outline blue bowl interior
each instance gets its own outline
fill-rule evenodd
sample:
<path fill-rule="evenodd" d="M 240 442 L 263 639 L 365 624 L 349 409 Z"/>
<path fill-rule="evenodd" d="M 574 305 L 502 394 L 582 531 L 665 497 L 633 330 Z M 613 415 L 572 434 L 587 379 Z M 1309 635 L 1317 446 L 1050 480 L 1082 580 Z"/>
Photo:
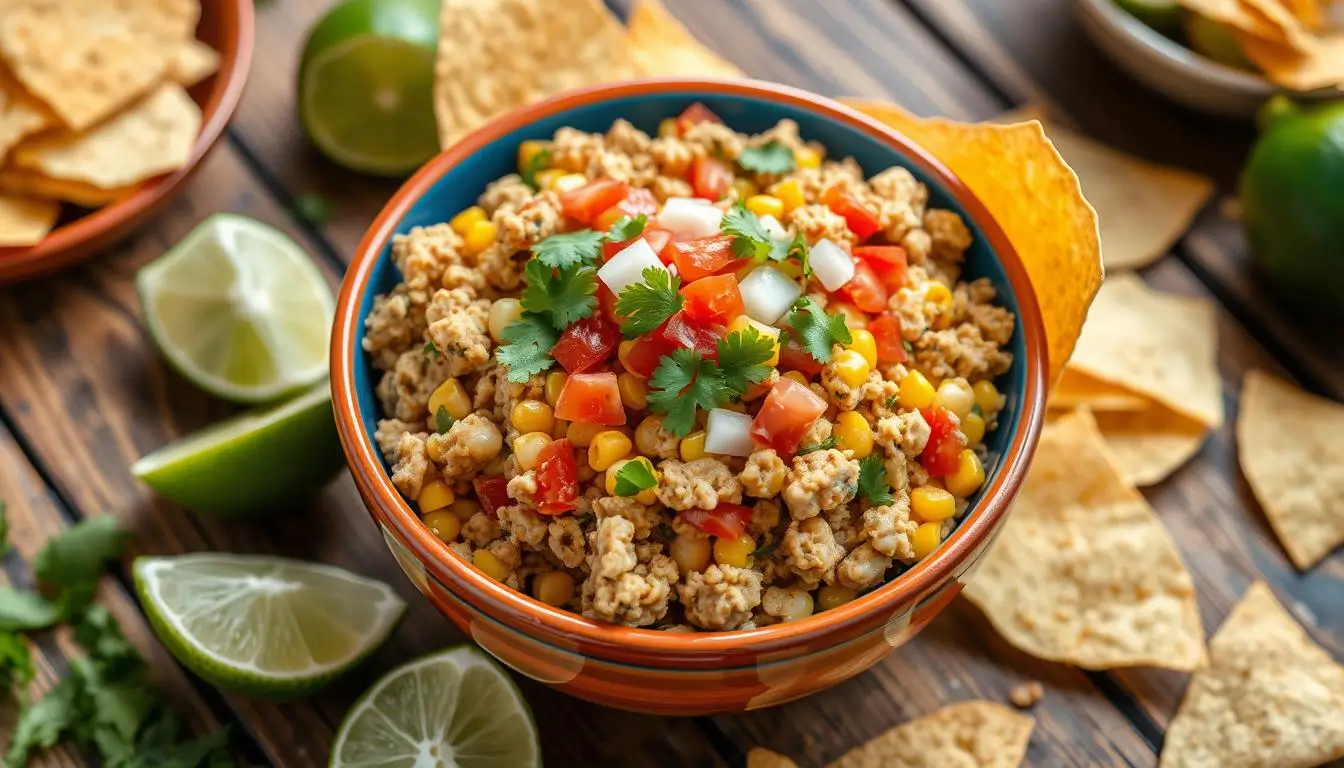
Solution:
<path fill-rule="evenodd" d="M 741 132 L 760 133 L 786 117 L 798 122 L 803 138 L 822 142 L 831 157 L 853 156 L 869 177 L 894 165 L 904 166 L 929 187 L 931 207 L 955 210 L 961 215 L 975 237 L 963 270 L 965 279 L 988 278 L 999 290 L 999 303 L 1017 315 L 1019 306 L 1003 268 L 982 232 L 942 186 L 894 148 L 865 133 L 801 107 L 749 96 L 713 94 L 689 89 L 684 91 L 631 95 L 563 111 L 502 136 L 456 166 L 436 182 L 397 225 L 396 233 L 406 233 L 415 227 L 439 224 L 473 204 L 489 182 L 516 171 L 516 148 L 522 140 L 550 138 L 558 128 L 568 126 L 591 132 L 605 132 L 616 119 L 625 118 L 646 132 L 655 133 L 660 119 L 678 115 L 689 103 L 701 101 L 729 125 Z M 985 468 L 988 488 L 1002 468 L 1002 460 L 1020 423 L 1026 377 L 1024 340 L 1019 326 L 1010 341 L 1015 363 L 995 384 L 1007 399 L 996 430 L 985 437 L 989 455 Z M 367 354 L 355 357 L 357 392 L 366 434 L 375 453 L 381 455 L 372 439 L 381 411 L 374 391 L 379 376 Z M 391 291 L 402 279 L 392 260 L 390 242 L 380 255 L 367 291 L 361 298 L 356 343 L 362 346 L 365 319 L 371 310 L 375 296 Z"/>

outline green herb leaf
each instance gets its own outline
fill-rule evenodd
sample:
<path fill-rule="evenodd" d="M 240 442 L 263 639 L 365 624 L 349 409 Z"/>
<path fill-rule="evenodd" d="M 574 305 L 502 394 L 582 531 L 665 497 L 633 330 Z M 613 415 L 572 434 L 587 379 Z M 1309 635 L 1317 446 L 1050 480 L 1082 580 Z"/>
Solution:
<path fill-rule="evenodd" d="M 442 358 L 442 353 L 434 341 L 427 341 L 423 348 L 423 355 L 428 360 L 438 360 Z"/>
<path fill-rule="evenodd" d="M 899 400 L 899 393 L 893 394 L 888 397 L 885 403 L 885 407 L 889 410 L 894 410 Z"/>
<path fill-rule="evenodd" d="M 624 242 L 632 240 L 642 234 L 647 224 L 647 216 L 642 213 L 634 217 L 624 216 L 613 225 L 607 234 L 607 239 L 612 242 Z"/>
<path fill-rule="evenodd" d="M 684 306 L 684 297 L 678 291 L 681 281 L 667 270 L 648 266 L 642 271 L 643 282 L 633 283 L 621 291 L 616 304 L 616 312 L 627 319 L 621 324 L 621 332 L 628 340 L 653 330 Z"/>
<path fill-rule="evenodd" d="M 18 634 L 13 632 L 0 632 L 0 697 L 5 692 L 14 689 L 23 690 L 32 679 L 34 674 L 30 652 L 26 644 Z"/>
<path fill-rule="evenodd" d="M 759 559 L 768 557 L 779 547 L 779 541 L 770 536 L 764 543 L 750 553 L 750 557 L 754 559 Z"/>
<path fill-rule="evenodd" d="M 92 602 L 100 579 L 109 562 L 121 556 L 127 535 L 114 515 L 104 514 L 84 520 L 50 540 L 38 554 L 34 563 L 34 573 L 39 583 L 59 594 L 56 603 L 63 617 L 76 615 Z"/>
<path fill-rule="evenodd" d="M 54 747 L 72 727 L 80 715 L 78 707 L 81 690 L 80 681 L 73 675 L 68 675 L 57 682 L 40 700 L 20 710 L 9 745 L 4 757 L 4 763 L 7 768 L 21 768 L 27 764 L 30 756 L 34 751 Z"/>
<path fill-rule="evenodd" d="M 587 266 L 555 270 L 538 259 L 533 259 L 527 263 L 524 274 L 526 285 L 520 297 L 522 306 L 527 311 L 549 317 L 552 327 L 562 332 L 572 323 L 592 314 L 596 303 L 595 294 L 597 287 L 595 270 Z"/>
<path fill-rule="evenodd" d="M 20 630 L 34 630 L 49 627 L 62 619 L 62 611 L 58 606 L 35 592 L 16 590 L 6 586 L 0 586 L 0 632 Z"/>
<path fill-rule="evenodd" d="M 334 206 L 330 199 L 315 193 L 306 193 L 295 199 L 291 209 L 291 214 L 312 227 L 321 227 L 330 221 L 334 213 Z"/>
<path fill-rule="evenodd" d="M 765 364 L 774 354 L 775 340 L 750 327 L 737 331 L 718 341 L 717 348 L 719 378 L 733 396 L 740 396 L 749 390 L 751 386 L 768 378 L 771 368 Z"/>
<path fill-rule="evenodd" d="M 436 431 L 441 434 L 446 434 L 454 424 L 455 420 L 447 410 L 446 407 L 441 405 L 437 410 L 435 414 L 435 421 Z"/>
<path fill-rule="evenodd" d="M 796 456 L 806 455 L 810 453 L 823 450 L 834 449 L 837 445 L 835 437 L 829 437 L 820 442 L 801 446 L 796 452 Z"/>
<path fill-rule="evenodd" d="M 737 162 L 742 168 L 759 173 L 774 174 L 788 173 L 796 168 L 796 160 L 793 150 L 777 140 L 772 140 L 761 146 L 745 148 L 740 154 Z"/>
<path fill-rule="evenodd" d="M 561 270 L 565 270 L 578 265 L 593 265 L 601 254 L 602 243 L 606 240 L 606 234 L 588 229 L 573 232 L 552 235 L 536 243 L 532 248 L 535 259 L 545 266 Z"/>
<path fill-rule="evenodd" d="M 514 383 L 525 383 L 534 375 L 547 370 L 555 363 L 550 353 L 560 337 L 546 318 L 525 312 L 521 317 L 508 325 L 501 333 L 504 342 L 496 350 L 496 356 L 499 362 L 508 368 L 507 380 Z"/>
<path fill-rule="evenodd" d="M 712 362 L 705 360 L 698 352 L 682 348 L 662 357 L 649 383 L 648 407 L 654 412 L 666 414 L 662 428 L 679 438 L 689 433 L 694 426 L 697 407 L 709 409 L 719 406 L 722 383 Z"/>
<path fill-rule="evenodd" d="M 532 156 L 520 173 L 521 180 L 526 184 L 536 190 L 540 189 L 536 179 L 536 174 L 542 170 L 546 169 L 550 164 L 551 152 L 549 149 L 544 149 Z"/>
<path fill-rule="evenodd" d="M 650 465 L 644 461 L 632 460 L 623 464 L 617 472 L 615 478 L 615 487 L 616 495 L 624 497 L 633 496 L 644 490 L 655 487 L 658 481 Z"/>
<path fill-rule="evenodd" d="M 858 480 L 858 495 L 875 505 L 891 504 L 894 499 L 887 478 L 887 473 L 881 457 L 877 454 L 871 454 L 860 461 L 860 472 Z"/>
<path fill-rule="evenodd" d="M 913 356 L 914 352 L 913 344 L 907 340 L 902 340 L 901 344 L 903 349 L 908 356 Z"/>
<path fill-rule="evenodd" d="M 811 297 L 803 297 L 794 304 L 795 309 L 788 315 L 787 321 L 800 345 L 816 360 L 823 363 L 829 363 L 832 357 L 832 347 L 836 344 L 849 344 L 852 338 L 843 316 L 839 314 L 828 314 Z"/>
<path fill-rule="evenodd" d="M 800 231 L 792 240 L 782 239 L 772 241 L 772 247 L 768 258 L 777 262 L 782 262 L 791 258 L 797 260 L 800 264 L 802 273 L 804 278 L 811 278 L 813 273 L 810 263 L 810 248 L 804 235 Z"/>
<path fill-rule="evenodd" d="M 760 261 L 767 259 L 771 254 L 774 242 L 757 215 L 746 209 L 742 201 L 738 201 L 724 216 L 721 223 L 722 234 L 733 236 L 732 248 L 737 257 L 754 259 Z"/>

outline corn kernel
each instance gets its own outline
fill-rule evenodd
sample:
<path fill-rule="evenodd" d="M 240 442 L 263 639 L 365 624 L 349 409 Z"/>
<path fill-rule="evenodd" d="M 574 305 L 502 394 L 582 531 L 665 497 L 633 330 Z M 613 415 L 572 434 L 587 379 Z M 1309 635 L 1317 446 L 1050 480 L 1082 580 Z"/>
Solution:
<path fill-rule="evenodd" d="M 450 506 L 450 509 L 459 520 L 464 523 L 482 509 L 481 505 L 476 499 L 457 497 Z"/>
<path fill-rule="evenodd" d="M 643 419 L 635 429 L 634 438 L 635 446 L 642 455 L 653 457 L 657 457 L 659 453 L 666 436 L 662 429 L 664 419 L 663 415 L 652 415 Z"/>
<path fill-rule="evenodd" d="M 974 451 L 969 449 L 962 449 L 957 470 L 945 479 L 945 484 L 949 492 L 959 498 L 967 498 L 978 490 L 983 484 L 986 478 L 982 462 Z"/>
<path fill-rule="evenodd" d="M 927 522 L 920 525 L 913 535 L 911 541 L 916 559 L 921 560 L 931 554 L 941 544 L 942 536 L 942 522 Z"/>
<path fill-rule="evenodd" d="M 453 503 L 455 497 L 451 488 L 442 479 L 435 479 L 424 483 L 416 500 L 422 515 L 442 509 Z"/>
<path fill-rule="evenodd" d="M 798 620 L 812 615 L 815 609 L 813 595 L 802 587 L 792 587 L 783 590 L 786 596 L 782 604 L 779 618 L 785 622 Z"/>
<path fill-rule="evenodd" d="M 779 199 L 783 205 L 785 214 L 805 204 L 805 199 L 799 183 L 794 178 L 778 182 L 770 187 L 770 194 Z"/>
<path fill-rule="evenodd" d="M 868 315 L 853 304 L 843 301 L 832 301 L 828 303 L 827 310 L 832 312 L 841 314 L 845 319 L 846 327 L 852 331 L 856 329 L 866 329 L 868 322 Z"/>
<path fill-rule="evenodd" d="M 575 448 L 586 448 L 590 447 L 595 436 L 605 430 L 605 426 L 589 422 L 578 421 L 571 423 L 567 433 L 567 438 Z"/>
<path fill-rule="evenodd" d="M 836 448 L 843 450 L 852 450 L 854 459 L 864 459 L 872 453 L 874 438 L 872 430 L 866 419 L 858 413 L 853 411 L 845 411 L 838 414 L 835 421 L 833 432 L 836 442 Z"/>
<path fill-rule="evenodd" d="M 523 400 L 514 405 L 510 415 L 511 422 L 516 430 L 521 433 L 540 432 L 551 433 L 555 426 L 555 420 L 551 406 L 539 400 Z"/>
<path fill-rule="evenodd" d="M 547 374 L 544 385 L 544 392 L 547 403 L 554 408 L 568 380 L 568 374 L 564 372 L 556 371 Z"/>
<path fill-rule="evenodd" d="M 983 440 L 986 430 L 986 425 L 982 416 L 979 413 L 973 412 L 965 416 L 961 421 L 961 430 L 966 439 L 968 445 L 973 446 L 979 444 Z"/>
<path fill-rule="evenodd" d="M 533 579 L 532 590 L 534 597 L 544 603 L 557 607 L 565 605 L 572 600 L 575 594 L 575 578 L 566 571 L 555 570 L 539 574 Z"/>
<path fill-rule="evenodd" d="M 705 457 L 705 446 L 706 432 L 702 430 L 696 430 L 682 438 L 679 445 L 680 456 L 683 462 L 690 462 Z"/>
<path fill-rule="evenodd" d="M 955 500 L 952 494 L 944 489 L 926 485 L 914 488 L 910 493 L 910 504 L 911 512 L 920 522 L 939 522 L 953 516 L 955 512 Z"/>
<path fill-rule="evenodd" d="M 556 179 L 551 188 L 558 193 L 563 193 L 573 191 L 588 185 L 588 179 L 583 173 L 568 173 Z"/>
<path fill-rule="evenodd" d="M 758 334 L 773 340 L 774 344 L 771 357 L 764 364 L 772 367 L 778 364 L 780 351 L 780 329 L 761 323 L 744 314 L 738 316 L 731 321 L 727 328 L 727 333 L 742 332 L 749 328 L 754 329 Z"/>
<path fill-rule="evenodd" d="M 846 349 L 835 355 L 831 364 L 837 377 L 848 386 L 852 388 L 858 388 L 866 382 L 870 372 L 870 368 L 867 362 L 861 354 L 855 351 Z"/>
<path fill-rule="evenodd" d="M 669 554 L 682 574 L 704 571 L 710 563 L 711 557 L 711 542 L 707 536 L 689 536 L 679 535 L 674 538 L 669 547 Z"/>
<path fill-rule="evenodd" d="M 450 227 L 460 236 L 465 237 L 475 224 L 488 221 L 484 209 L 479 206 L 472 206 L 465 209 L 455 216 L 450 220 Z"/>
<path fill-rule="evenodd" d="M 804 374 L 795 370 L 791 370 L 782 374 L 783 378 L 788 378 L 805 386 L 809 384 L 809 378 Z"/>
<path fill-rule="evenodd" d="M 757 194 L 746 199 L 745 208 L 758 216 L 771 216 L 777 219 L 784 215 L 784 204 L 781 199 L 772 195 L 763 195 Z"/>
<path fill-rule="evenodd" d="M 507 327 L 522 316 L 522 307 L 520 301 L 514 298 L 502 298 L 493 302 L 488 315 L 488 330 L 493 340 L 498 344 L 503 342 L 502 334 Z"/>
<path fill-rule="evenodd" d="M 657 133 L 658 137 L 663 138 L 677 137 L 679 133 L 676 118 L 669 117 L 661 120 L 658 127 Z"/>
<path fill-rule="evenodd" d="M 755 540 L 746 532 L 733 539 L 718 538 L 714 541 L 713 548 L 714 559 L 717 564 L 745 568 L 750 564 L 752 552 L 756 550 L 757 546 Z"/>
<path fill-rule="evenodd" d="M 732 187 L 738 200 L 747 200 L 757 194 L 759 190 L 757 186 L 751 179 L 743 177 L 736 177 L 732 183 Z"/>
<path fill-rule="evenodd" d="M 972 387 L 975 403 L 980 407 L 981 413 L 987 416 L 996 413 L 1002 406 L 1002 398 L 995 385 L 989 380 L 976 381 Z"/>
<path fill-rule="evenodd" d="M 519 144 L 517 155 L 518 170 L 521 172 L 531 169 L 534 161 L 538 155 L 547 150 L 547 142 L 540 140 L 525 140 Z"/>
<path fill-rule="evenodd" d="M 535 183 L 538 188 L 544 190 L 549 190 L 554 189 L 556 181 L 567 173 L 564 170 L 556 168 L 552 168 L 537 172 L 534 176 Z"/>
<path fill-rule="evenodd" d="M 851 601 L 857 596 L 857 592 L 851 589 L 830 585 L 824 585 L 817 591 L 816 606 L 819 611 L 831 610 Z"/>
<path fill-rule="evenodd" d="M 604 471 L 611 467 L 617 460 L 627 457 L 632 449 L 631 439 L 619 431 L 607 430 L 597 434 L 592 441 L 588 451 L 588 463 L 595 471 Z"/>
<path fill-rule="evenodd" d="M 635 340 L 626 340 L 619 343 L 618 348 L 618 361 L 626 371 L 635 376 L 641 375 L 633 371 L 628 361 L 629 355 L 635 344 Z"/>
<path fill-rule="evenodd" d="M 911 370 L 902 379 L 899 384 L 899 405 L 904 409 L 921 409 L 929 407 L 933 403 L 936 393 L 934 388 L 923 374 L 916 370 Z"/>
<path fill-rule="evenodd" d="M 799 169 L 815 169 L 820 167 L 822 159 L 820 153 L 809 147 L 804 146 L 799 148 L 794 151 L 795 161 Z"/>
<path fill-rule="evenodd" d="M 552 442 L 551 436 L 544 432 L 531 432 L 519 436 L 514 440 L 513 449 L 515 459 L 520 469 L 524 471 L 533 469 L 537 466 L 540 452 Z"/>
<path fill-rule="evenodd" d="M 430 415 L 437 415 L 439 408 L 444 408 L 453 419 L 462 419 L 471 413 L 471 401 L 461 383 L 455 378 L 450 378 L 433 391 L 428 402 L 428 407 Z"/>
<path fill-rule="evenodd" d="M 927 284 L 925 291 L 925 301 L 933 304 L 937 307 L 939 311 L 944 312 L 951 308 L 953 303 L 953 297 L 949 288 L 941 282 L 932 281 Z"/>
<path fill-rule="evenodd" d="M 871 332 L 862 328 L 858 328 L 850 330 L 851 342 L 845 347 L 861 354 L 871 368 L 876 368 L 877 364 L 876 342 Z"/>
<path fill-rule="evenodd" d="M 655 480 L 660 480 L 659 473 L 654 469 L 651 461 L 643 456 L 632 459 L 621 458 L 614 463 L 605 471 L 602 481 L 602 485 L 610 496 L 617 496 L 617 477 L 622 467 L 630 461 L 636 461 L 642 463 L 653 472 Z M 640 504 L 648 506 L 657 502 L 656 487 L 641 490 L 631 498 Z"/>
<path fill-rule="evenodd" d="M 462 527 L 462 521 L 452 512 L 448 510 L 438 510 L 424 515 L 423 520 L 424 525 L 438 538 L 445 543 L 456 540 Z"/>
<path fill-rule="evenodd" d="M 937 388 L 935 402 L 956 415 L 960 420 L 969 414 L 974 404 L 974 395 L 970 387 L 962 378 L 945 379 Z"/>
<path fill-rule="evenodd" d="M 498 234 L 498 228 L 492 221 L 483 221 L 473 224 L 464 237 L 464 245 L 469 253 L 479 253 L 485 250 L 494 243 Z"/>
<path fill-rule="evenodd" d="M 648 386 L 644 380 L 628 372 L 624 372 L 618 375 L 618 389 L 623 405 L 627 408 L 634 410 L 644 410 L 647 406 Z"/>
<path fill-rule="evenodd" d="M 502 581 L 510 575 L 511 570 L 491 552 L 485 549 L 477 549 L 473 554 L 473 564 L 487 576 L 497 581 Z"/>

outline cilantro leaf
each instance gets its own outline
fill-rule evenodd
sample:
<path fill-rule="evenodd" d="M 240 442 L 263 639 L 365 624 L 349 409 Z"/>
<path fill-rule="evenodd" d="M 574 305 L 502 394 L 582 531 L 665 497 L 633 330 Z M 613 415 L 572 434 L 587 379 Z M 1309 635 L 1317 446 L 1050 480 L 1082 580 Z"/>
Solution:
<path fill-rule="evenodd" d="M 742 395 L 754 384 L 764 381 L 770 374 L 770 367 L 765 364 L 774 354 L 775 340 L 750 327 L 731 333 L 717 343 L 719 377 L 725 387 L 735 395 Z"/>
<path fill-rule="evenodd" d="M 759 173 L 776 174 L 788 173 L 796 168 L 796 159 L 793 150 L 777 140 L 772 140 L 761 146 L 745 148 L 740 154 L 737 162 L 742 168 Z"/>
<path fill-rule="evenodd" d="M 536 260 L 548 267 L 563 270 L 579 265 L 593 265 L 601 253 L 601 246 L 606 238 L 605 234 L 589 229 L 585 229 L 572 232 L 552 235 L 538 242 L 531 247 Z"/>
<path fill-rule="evenodd" d="M 4 586 L 0 586 L 0 632 L 41 629 L 57 623 L 62 617 L 62 611 L 58 606 L 35 592 L 17 590 Z"/>
<path fill-rule="evenodd" d="M 435 414 L 435 423 L 436 431 L 441 434 L 446 434 L 451 428 L 455 420 L 447 410 L 446 407 L 441 405 L 437 410 Z"/>
<path fill-rule="evenodd" d="M 67 675 L 54 685 L 40 700 L 22 709 L 15 724 L 9 747 L 4 756 L 4 763 L 7 768 L 26 766 L 33 751 L 52 747 L 71 729 L 79 716 L 78 701 L 81 692 L 79 679 L 73 675 Z"/>
<path fill-rule="evenodd" d="M 524 276 L 526 284 L 520 298 L 523 308 L 532 313 L 548 315 L 552 326 L 559 331 L 566 329 L 570 324 L 591 314 L 596 303 L 595 294 L 597 287 L 595 270 L 586 266 L 569 269 L 554 270 L 538 259 L 533 258 L 526 266 Z"/>
<path fill-rule="evenodd" d="M 640 213 L 634 217 L 624 216 L 613 225 L 606 235 L 607 239 L 612 242 L 624 242 L 632 240 L 642 234 L 647 224 L 647 215 Z"/>
<path fill-rule="evenodd" d="M 56 603 L 63 617 L 73 616 L 92 603 L 98 583 L 108 563 L 122 555 L 126 534 L 115 515 L 105 514 L 84 520 L 48 541 L 34 561 L 34 573 L 38 582 L 59 594 Z"/>
<path fill-rule="evenodd" d="M 615 487 L 616 495 L 626 497 L 635 495 L 644 490 L 655 487 L 658 482 L 650 465 L 644 461 L 632 460 L 623 464 L 617 472 L 615 478 Z"/>
<path fill-rule="evenodd" d="M 809 297 L 803 297 L 794 304 L 795 309 L 788 315 L 787 321 L 800 345 L 816 360 L 823 363 L 831 362 L 832 348 L 835 344 L 849 344 L 852 338 L 843 315 L 826 313 L 815 300 Z"/>
<path fill-rule="evenodd" d="M 643 282 L 633 283 L 620 292 L 615 311 L 628 319 L 621 324 L 621 332 L 629 340 L 655 329 L 683 306 L 685 298 L 678 291 L 680 279 L 664 269 L 648 267 L 642 271 Z"/>
<path fill-rule="evenodd" d="M 510 324 L 502 331 L 501 336 L 504 342 L 496 349 L 496 356 L 499 362 L 508 367 L 507 379 L 514 383 L 525 383 L 534 375 L 550 369 L 554 362 L 549 353 L 558 341 L 559 335 L 545 318 L 525 312 L 521 317 Z"/>
<path fill-rule="evenodd" d="M 758 216 L 747 209 L 739 200 L 723 217 L 721 224 L 722 233 L 731 236 L 733 252 L 740 258 L 748 258 L 760 261 L 769 257 L 773 248 L 773 240 Z"/>
<path fill-rule="evenodd" d="M 836 448 L 837 444 L 836 439 L 832 436 L 820 442 L 801 446 L 795 453 L 796 456 L 801 456 L 818 451 L 832 449 Z"/>
<path fill-rule="evenodd" d="M 794 258 L 798 260 L 801 266 L 802 275 L 806 279 L 811 277 L 813 273 L 810 263 L 810 248 L 803 233 L 799 232 L 792 240 L 782 239 L 772 241 L 772 246 L 769 257 L 772 261 L 783 262 L 790 258 Z"/>
<path fill-rule="evenodd" d="M 894 499 L 887 478 L 887 473 L 881 457 L 877 454 L 871 454 L 860 461 L 860 471 L 858 481 L 858 495 L 875 505 L 891 504 Z"/>
<path fill-rule="evenodd" d="M 548 149 L 543 149 L 532 156 L 520 173 L 521 180 L 526 184 L 536 190 L 540 189 L 536 179 L 536 174 L 540 171 L 546 169 L 549 165 L 552 152 Z"/>
<path fill-rule="evenodd" d="M 442 356 L 442 352 L 432 340 L 426 342 L 423 348 L 423 354 L 426 360 L 439 360 Z"/>
<path fill-rule="evenodd" d="M 30 652 L 22 638 L 15 632 L 2 632 L 0 636 L 0 696 L 14 688 L 23 690 L 32 679 L 34 674 Z"/>
<path fill-rule="evenodd" d="M 711 409 L 720 404 L 721 382 L 713 363 L 704 359 L 698 352 L 682 348 L 662 357 L 649 383 L 648 406 L 653 412 L 666 414 L 662 427 L 674 436 L 683 437 L 694 428 L 696 407 Z"/>
<path fill-rule="evenodd" d="M 771 555 L 779 546 L 779 540 L 773 537 L 767 537 L 766 541 L 750 553 L 750 557 L 754 559 L 765 558 Z"/>
<path fill-rule="evenodd" d="M 899 393 L 889 395 L 885 402 L 885 407 L 889 410 L 894 410 L 896 405 L 899 401 Z"/>

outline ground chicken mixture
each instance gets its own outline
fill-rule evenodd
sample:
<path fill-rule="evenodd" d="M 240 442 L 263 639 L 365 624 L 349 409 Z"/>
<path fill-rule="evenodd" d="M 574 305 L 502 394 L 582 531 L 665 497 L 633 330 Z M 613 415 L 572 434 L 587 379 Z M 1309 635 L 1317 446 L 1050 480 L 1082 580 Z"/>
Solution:
<path fill-rule="evenodd" d="M 955 212 L 928 208 L 928 189 L 903 167 L 891 167 L 868 179 L 853 159 L 830 160 L 788 120 L 759 135 L 739 134 L 698 103 L 650 135 L 621 120 L 604 135 L 563 128 L 551 140 L 522 142 L 518 172 L 491 183 L 474 205 L 443 224 L 413 230 L 392 244 L 403 282 L 374 302 L 362 344 L 382 376 L 377 388 L 384 415 L 375 434 L 396 485 L 453 553 L 511 587 L 601 621 L 680 632 L 743 629 L 805 618 L 873 589 L 939 548 L 985 480 L 983 442 L 1004 402 L 992 381 L 1009 369 L 1014 321 L 987 280 L 961 281 L 959 271 L 973 235 Z"/>

